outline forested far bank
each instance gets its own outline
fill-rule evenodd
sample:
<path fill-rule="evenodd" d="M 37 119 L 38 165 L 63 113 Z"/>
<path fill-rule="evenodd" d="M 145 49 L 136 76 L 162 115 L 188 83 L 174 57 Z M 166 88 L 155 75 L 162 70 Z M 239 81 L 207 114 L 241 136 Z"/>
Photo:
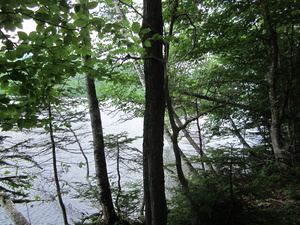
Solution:
<path fill-rule="evenodd" d="M 165 1 L 157 0 L 144 0 L 142 4 L 129 0 L 80 0 L 76 2 L 64 0 L 44 0 L 12 1 L 2 0 L 0 15 L 0 104 L 1 148 L 0 173 L 1 205 L 5 209 L 5 198 L 12 200 L 12 206 L 29 201 L 33 178 L 39 174 L 19 174 L 19 167 L 26 162 L 38 168 L 44 163 L 35 160 L 34 156 L 40 154 L 40 148 L 34 148 L 25 141 L 5 148 L 8 139 L 3 131 L 31 132 L 37 128 L 46 137 L 51 157 L 53 181 L 56 193 L 52 200 L 58 201 L 59 213 L 65 224 L 145 224 L 149 225 L 180 224 L 299 224 L 299 210 L 300 191 L 299 182 L 300 134 L 299 99 L 300 73 L 299 69 L 300 57 L 300 4 L 295 0 L 210 1 L 182 0 Z M 81 221 L 71 221 L 64 199 L 70 195 L 62 190 L 67 183 L 62 179 L 58 157 L 60 149 L 67 148 L 68 143 L 76 144 L 74 151 L 83 156 L 82 168 L 89 163 L 85 155 L 86 148 L 81 144 L 88 139 L 92 144 L 94 175 L 87 170 L 85 185 L 76 189 L 81 199 L 92 199 L 97 213 L 85 216 Z M 123 113 L 120 122 L 143 117 L 144 127 L 138 136 L 142 136 L 143 146 L 139 149 L 130 147 L 130 143 L 139 137 L 128 137 L 126 133 L 106 134 L 105 109 L 113 109 L 110 115 Z M 121 165 L 128 165 L 131 171 L 140 171 L 139 182 L 122 183 L 126 175 L 120 172 Z M 91 128 L 90 133 L 78 135 L 82 131 L 72 128 L 81 119 Z M 83 114 L 73 109 L 82 103 L 77 102 L 79 96 L 88 100 Z M 111 159 L 114 163 L 117 173 L 114 178 L 109 175 Z M 172 149 L 173 161 L 166 160 L 166 145 Z M 169 178 L 177 185 L 171 187 L 165 184 Z M 24 21 L 31 21 L 30 32 Z M 15 211 L 20 217 L 23 212 Z M 63 162 L 67 169 L 69 162 Z M 26 153 L 19 149 L 31 150 Z"/>

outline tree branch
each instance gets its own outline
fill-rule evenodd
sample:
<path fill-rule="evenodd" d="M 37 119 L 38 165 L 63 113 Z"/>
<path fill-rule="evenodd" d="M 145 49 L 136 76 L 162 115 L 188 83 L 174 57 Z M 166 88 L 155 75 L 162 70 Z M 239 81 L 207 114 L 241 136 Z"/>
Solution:
<path fill-rule="evenodd" d="M 227 104 L 238 107 L 246 109 L 250 109 L 251 107 L 248 105 L 234 102 L 224 99 L 220 99 L 216 98 L 203 95 L 195 93 L 182 92 L 182 94 L 186 95 L 191 96 L 202 99 L 209 101 L 218 103 L 223 104 Z"/>

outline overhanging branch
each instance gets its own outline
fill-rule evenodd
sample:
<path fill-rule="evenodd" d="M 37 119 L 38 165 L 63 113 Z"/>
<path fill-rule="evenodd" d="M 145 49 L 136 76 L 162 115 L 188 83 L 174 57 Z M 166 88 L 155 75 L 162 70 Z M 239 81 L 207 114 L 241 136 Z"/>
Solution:
<path fill-rule="evenodd" d="M 183 92 L 182 94 L 195 97 L 201 99 L 202 99 L 213 102 L 221 104 L 226 104 L 234 106 L 245 109 L 251 109 L 251 107 L 249 105 L 245 104 L 238 103 L 234 102 L 224 99 L 220 99 L 199 94 L 193 93 Z"/>

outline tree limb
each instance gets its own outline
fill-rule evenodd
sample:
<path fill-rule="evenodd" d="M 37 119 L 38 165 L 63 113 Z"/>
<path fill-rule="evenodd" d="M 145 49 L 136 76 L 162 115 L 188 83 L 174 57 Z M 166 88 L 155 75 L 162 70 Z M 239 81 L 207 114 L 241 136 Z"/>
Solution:
<path fill-rule="evenodd" d="M 251 107 L 249 105 L 240 103 L 233 102 L 225 99 L 220 99 L 212 97 L 199 94 L 195 93 L 193 93 L 183 92 L 182 94 L 195 97 L 198 98 L 213 102 L 219 103 L 222 104 L 226 104 L 234 106 L 241 108 L 247 109 L 251 109 Z"/>

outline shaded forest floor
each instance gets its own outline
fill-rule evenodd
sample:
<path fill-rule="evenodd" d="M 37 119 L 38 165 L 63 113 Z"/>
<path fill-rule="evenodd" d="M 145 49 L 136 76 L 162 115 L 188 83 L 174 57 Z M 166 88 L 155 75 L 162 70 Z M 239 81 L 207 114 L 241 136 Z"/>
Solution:
<path fill-rule="evenodd" d="M 270 225 L 300 225 L 300 167 L 296 167 L 290 168 L 284 171 L 277 170 L 273 163 L 269 165 L 265 165 L 259 169 L 250 173 L 242 174 L 233 174 L 229 180 L 230 175 L 224 171 L 207 172 L 197 179 L 190 179 L 190 185 L 193 197 L 198 204 L 201 213 L 200 217 L 202 221 L 199 225 Z M 168 225 L 190 225 L 194 224 L 194 216 L 179 186 L 171 189 L 173 196 L 168 202 L 169 209 L 168 220 Z M 116 224 L 123 225 L 136 225 L 143 224 L 141 221 L 125 219 Z M 85 224 L 103 225 L 100 221 L 92 223 Z"/>

